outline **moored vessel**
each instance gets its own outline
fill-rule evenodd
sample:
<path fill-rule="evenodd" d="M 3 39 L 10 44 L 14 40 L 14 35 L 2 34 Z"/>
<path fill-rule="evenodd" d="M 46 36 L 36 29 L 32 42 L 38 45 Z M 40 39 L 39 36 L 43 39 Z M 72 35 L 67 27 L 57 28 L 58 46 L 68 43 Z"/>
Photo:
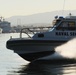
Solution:
<path fill-rule="evenodd" d="M 0 28 L 0 35 L 2 32 L 2 28 Z"/>

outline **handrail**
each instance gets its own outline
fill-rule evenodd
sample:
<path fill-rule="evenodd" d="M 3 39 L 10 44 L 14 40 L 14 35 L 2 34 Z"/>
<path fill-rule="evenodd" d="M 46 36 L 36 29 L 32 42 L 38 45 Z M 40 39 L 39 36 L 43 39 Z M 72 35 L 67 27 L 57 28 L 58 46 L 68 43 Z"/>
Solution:
<path fill-rule="evenodd" d="M 40 29 L 44 28 L 55 28 L 53 27 L 35 27 L 31 28 L 26 28 L 21 29 L 20 36 L 21 39 L 22 37 L 22 33 L 23 33 L 27 34 L 29 38 L 33 38 L 27 33 L 30 32 L 34 34 L 36 33 L 34 32 L 40 32 L 40 30 L 39 31 L 37 30 L 29 30 L 32 29 L 36 28 L 34 29 L 38 28 L 42 28 Z M 24 31 L 27 29 L 28 31 L 29 32 Z"/>
<path fill-rule="evenodd" d="M 21 39 L 22 37 L 22 33 L 23 33 L 27 34 L 29 38 L 33 38 L 27 33 L 30 32 L 34 34 L 36 33 L 34 32 L 40 32 L 40 30 L 30 30 L 32 28 L 23 28 L 22 30 L 21 28 L 20 37 Z M 62 29 L 63 30 L 76 30 L 76 27 L 64 27 L 55 26 L 51 27 L 46 27 L 47 28 L 56 28 L 58 30 Z M 27 31 L 26 33 L 25 29 L 29 30 Z M 41 26 L 41 28 L 42 28 L 42 27 Z M 43 31 L 44 31 L 44 30 L 43 29 Z M 44 28 L 45 28 L 45 27 L 44 27 Z"/>
<path fill-rule="evenodd" d="M 23 28 L 22 30 L 21 28 L 20 37 L 21 38 L 22 38 L 22 34 L 24 29 L 25 29 L 27 28 Z M 29 36 L 30 39 L 31 37 L 27 32 L 23 32 Z"/>

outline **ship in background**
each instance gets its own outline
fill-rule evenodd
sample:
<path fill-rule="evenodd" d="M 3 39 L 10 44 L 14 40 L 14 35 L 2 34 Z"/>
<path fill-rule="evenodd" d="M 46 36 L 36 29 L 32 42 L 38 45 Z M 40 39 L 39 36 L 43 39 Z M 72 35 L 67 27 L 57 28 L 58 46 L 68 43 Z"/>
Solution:
<path fill-rule="evenodd" d="M 0 30 L 0 35 L 2 33 L 3 29 L 1 27 Z"/>
<path fill-rule="evenodd" d="M 10 33 L 11 31 L 11 23 L 7 21 L 4 21 L 6 20 L 2 17 L 0 17 L 0 33 Z"/>

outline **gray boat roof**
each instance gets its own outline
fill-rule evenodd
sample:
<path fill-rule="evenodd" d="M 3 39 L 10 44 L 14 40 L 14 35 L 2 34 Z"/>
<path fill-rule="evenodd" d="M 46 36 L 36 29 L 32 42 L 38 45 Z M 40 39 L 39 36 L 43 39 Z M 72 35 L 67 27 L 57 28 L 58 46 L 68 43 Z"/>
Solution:
<path fill-rule="evenodd" d="M 76 16 L 66 16 L 65 19 L 76 19 Z"/>

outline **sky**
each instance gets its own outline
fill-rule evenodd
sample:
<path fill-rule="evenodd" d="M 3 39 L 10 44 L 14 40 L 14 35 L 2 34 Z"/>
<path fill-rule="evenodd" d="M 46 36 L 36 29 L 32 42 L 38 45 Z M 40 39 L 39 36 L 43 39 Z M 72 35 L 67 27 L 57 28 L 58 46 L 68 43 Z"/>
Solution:
<path fill-rule="evenodd" d="M 23 16 L 30 15 L 40 13 L 50 12 L 58 10 L 76 10 L 76 0 L 0 0 L 0 16 L 2 16 L 6 18 L 13 16 L 20 16 L 18 15 Z"/>

